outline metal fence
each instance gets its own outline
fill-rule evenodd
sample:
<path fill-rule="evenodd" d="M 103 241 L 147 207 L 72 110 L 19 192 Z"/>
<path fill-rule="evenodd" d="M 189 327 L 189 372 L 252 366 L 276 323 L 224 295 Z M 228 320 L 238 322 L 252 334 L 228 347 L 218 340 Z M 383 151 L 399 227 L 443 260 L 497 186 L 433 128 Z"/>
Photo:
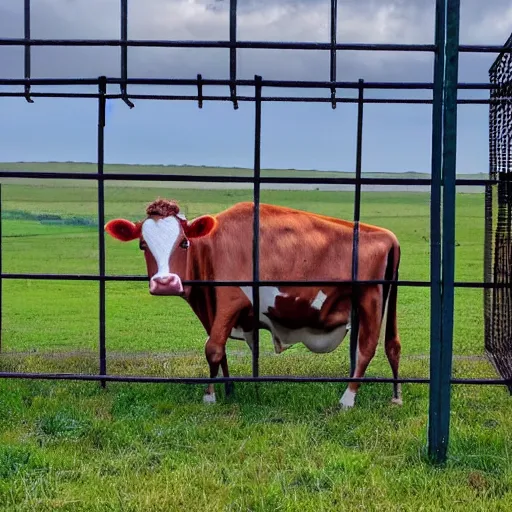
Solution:
<path fill-rule="evenodd" d="M 434 44 L 341 44 L 336 41 L 338 0 L 331 0 L 330 19 L 330 41 L 324 43 L 310 42 L 275 42 L 241 41 L 237 39 L 237 0 L 230 0 L 230 38 L 225 41 L 132 40 L 127 37 L 128 0 L 120 0 L 121 38 L 111 40 L 31 39 L 30 0 L 25 0 L 25 37 L 18 39 L 0 38 L 0 46 L 22 46 L 25 50 L 25 79 L 0 79 L 0 85 L 24 87 L 19 91 L 0 92 L 0 96 L 21 97 L 30 102 L 39 97 L 92 98 L 98 105 L 97 146 L 97 173 L 0 171 L 0 178 L 34 178 L 96 180 L 98 185 L 99 257 L 97 275 L 16 274 L 0 272 L 1 279 L 90 280 L 99 282 L 99 374 L 57 374 L 1 372 L 0 378 L 99 380 L 104 387 L 107 381 L 184 383 L 237 382 L 344 382 L 348 381 L 422 383 L 430 385 L 428 436 L 428 452 L 434 462 L 446 461 L 449 430 L 451 384 L 505 385 L 504 379 L 456 379 L 451 376 L 454 298 L 454 287 L 489 288 L 498 285 L 488 282 L 454 282 L 455 217 L 456 186 L 492 186 L 497 180 L 478 180 L 456 179 L 457 104 L 485 104 L 490 100 L 458 98 L 458 90 L 485 90 L 494 87 L 487 83 L 458 83 L 458 65 L 460 52 L 488 53 L 511 52 L 510 47 L 459 44 L 460 0 L 436 0 Z M 302 284 L 311 286 L 332 284 L 332 281 L 320 282 L 263 281 L 259 279 L 258 263 L 260 258 L 258 242 L 260 187 L 263 183 L 349 184 L 355 187 L 353 264 L 351 281 L 358 286 L 396 282 L 400 286 L 421 286 L 431 288 L 430 378 L 384 378 L 259 376 L 259 335 L 255 328 L 252 358 L 252 377 L 175 378 L 109 375 L 107 371 L 105 335 L 105 282 L 110 281 L 146 281 L 148 276 L 105 275 L 104 185 L 107 180 L 127 180 L 252 183 L 254 200 L 253 281 L 184 281 L 183 285 L 218 286 L 252 285 L 255 318 L 259 317 L 259 287 L 266 285 Z M 237 110 L 239 102 L 254 102 L 255 114 L 254 139 L 254 172 L 252 177 L 230 176 L 185 176 L 181 175 L 104 173 L 104 137 L 106 101 L 121 99 L 132 109 L 135 101 L 148 99 L 196 101 L 200 109 L 206 101 L 230 101 Z M 334 109 L 338 103 L 357 103 L 357 137 L 355 178 L 311 178 L 265 177 L 260 174 L 261 128 L 261 108 L 264 101 L 277 101 L 330 103 Z M 358 281 L 357 256 L 357 240 L 362 185 L 392 185 L 431 186 L 430 258 L 431 281 Z M 433 104 L 431 179 L 362 178 L 363 109 L 366 103 L 386 103 Z M 229 79 L 207 79 L 199 75 L 194 79 L 166 79 L 132 78 L 128 76 L 128 51 L 130 47 L 189 48 L 227 48 L 230 55 Z M 346 50 L 359 51 L 427 52 L 435 55 L 433 82 L 345 82 L 337 80 L 336 53 Z M 35 46 L 113 46 L 121 49 L 120 76 L 104 76 L 81 79 L 31 79 L 31 48 Z M 261 75 L 249 80 L 237 79 L 237 49 L 322 50 L 330 54 L 329 80 L 305 81 L 266 80 Z M 167 95 L 129 94 L 129 85 L 195 86 L 198 90 L 194 95 Z M 367 98 L 364 93 L 369 90 L 422 90 L 431 92 L 431 98 Z M 327 91 L 326 96 L 263 96 L 261 91 L 268 87 L 284 89 L 314 89 Z M 31 85 L 56 86 L 97 86 L 97 92 L 33 92 Z M 229 95 L 208 96 L 203 94 L 203 86 L 228 87 Z M 350 340 L 351 368 L 353 373 L 358 329 L 353 328 Z M 356 90 L 357 98 L 336 96 L 340 90 Z M 252 87 L 254 94 L 242 96 L 238 94 L 238 87 Z M 119 93 L 108 92 L 111 87 L 119 87 Z M 357 327 L 357 318 L 353 316 L 352 325 Z"/>
<path fill-rule="evenodd" d="M 491 92 L 492 101 L 489 108 L 489 177 L 499 183 L 495 186 L 487 185 L 485 189 L 485 242 L 484 281 L 502 285 L 484 290 L 485 337 L 485 350 L 490 360 L 500 375 L 509 382 L 508 387 L 512 394 L 512 319 L 511 252 L 512 230 L 512 183 L 511 179 L 512 161 L 512 55 L 508 53 L 501 53 L 489 70 L 490 81 L 495 87 Z M 509 48 L 512 46 L 512 34 L 504 45 Z"/>

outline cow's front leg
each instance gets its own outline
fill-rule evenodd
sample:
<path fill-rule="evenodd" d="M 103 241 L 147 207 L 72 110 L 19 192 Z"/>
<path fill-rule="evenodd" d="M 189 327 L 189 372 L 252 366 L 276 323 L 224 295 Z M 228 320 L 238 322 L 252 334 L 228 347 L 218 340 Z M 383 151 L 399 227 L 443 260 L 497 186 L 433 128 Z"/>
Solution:
<path fill-rule="evenodd" d="M 236 292 L 223 291 L 218 293 L 217 298 L 217 313 L 205 345 L 205 354 L 210 370 L 210 378 L 216 378 L 219 371 L 219 366 L 221 366 L 225 377 L 229 377 L 228 365 L 226 354 L 226 344 L 230 334 L 237 323 L 240 312 L 246 305 L 247 299 L 240 300 L 243 294 Z M 206 387 L 203 399 L 205 403 L 215 403 L 216 399 L 215 392 L 215 385 L 212 383 Z M 233 393 L 234 383 L 226 383 L 226 397 Z"/>
<path fill-rule="evenodd" d="M 210 336 L 207 340 L 205 346 L 205 353 L 210 369 L 210 378 L 216 378 L 219 371 L 219 366 L 222 367 L 223 374 L 225 377 L 229 377 L 229 373 L 225 348 L 226 339 Z M 207 385 L 203 398 L 204 403 L 216 403 L 215 387 L 213 383 Z M 229 396 L 233 391 L 233 383 L 226 383 L 226 396 Z"/>

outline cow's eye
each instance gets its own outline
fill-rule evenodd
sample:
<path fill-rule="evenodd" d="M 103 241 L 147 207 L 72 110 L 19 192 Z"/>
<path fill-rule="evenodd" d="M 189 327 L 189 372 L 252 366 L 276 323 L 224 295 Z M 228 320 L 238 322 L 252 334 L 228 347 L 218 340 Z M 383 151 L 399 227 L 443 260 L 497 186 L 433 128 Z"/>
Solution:
<path fill-rule="evenodd" d="M 139 249 L 141 250 L 145 250 L 147 247 L 146 243 L 142 240 L 140 240 L 139 243 Z"/>
<path fill-rule="evenodd" d="M 180 247 L 184 249 L 189 249 L 187 248 L 191 245 L 190 244 L 189 240 L 185 238 L 180 244 Z"/>

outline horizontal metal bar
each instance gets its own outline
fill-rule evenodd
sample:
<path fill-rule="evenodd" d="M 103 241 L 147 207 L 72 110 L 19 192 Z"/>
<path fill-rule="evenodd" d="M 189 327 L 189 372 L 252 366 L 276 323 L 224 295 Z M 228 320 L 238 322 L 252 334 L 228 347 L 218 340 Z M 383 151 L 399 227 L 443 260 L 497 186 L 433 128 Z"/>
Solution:
<path fill-rule="evenodd" d="M 512 288 L 512 283 L 508 282 L 497 283 L 491 282 L 469 281 L 456 281 L 454 284 L 455 287 L 460 288 L 467 288 L 490 289 L 495 289 Z"/>
<path fill-rule="evenodd" d="M 498 45 L 475 45 L 462 44 L 458 45 L 458 52 L 469 53 L 512 53 L 512 47 L 505 45 L 506 46 Z"/>
<path fill-rule="evenodd" d="M 0 170 L 0 178 L 37 179 L 66 179 L 111 181 L 167 181 L 229 183 L 253 183 L 255 180 L 253 176 L 235 176 L 213 175 L 209 176 L 147 173 L 106 173 L 102 174 L 94 173 L 66 172 L 18 171 Z M 430 178 L 377 178 L 363 177 L 359 179 L 344 177 L 337 178 L 320 176 L 316 178 L 294 177 L 280 177 L 262 176 L 259 182 L 270 184 L 299 184 L 352 185 L 359 183 L 366 185 L 374 185 L 391 186 L 395 185 L 420 186 L 428 186 L 432 183 Z M 484 179 L 457 179 L 455 184 L 467 186 L 481 186 L 497 184 L 498 180 Z"/>
<path fill-rule="evenodd" d="M 341 98 L 319 97 L 297 96 L 262 96 L 261 102 L 284 102 L 307 103 L 323 103 L 358 104 L 358 98 Z M 362 103 L 377 104 L 423 104 L 427 105 L 432 104 L 432 99 L 408 98 L 365 98 Z M 129 98 L 140 100 L 167 100 L 190 101 L 198 101 L 198 95 L 173 95 L 131 94 Z M 200 98 L 205 101 L 232 101 L 232 97 L 217 95 L 204 95 Z M 237 96 L 237 101 L 248 102 L 254 102 L 255 98 L 251 96 Z M 468 100 L 471 102 L 498 103 L 498 100 L 487 100 Z M 24 96 L 20 93 L 16 93 L 17 96 Z M 462 99 L 461 103 L 467 101 Z"/>
<path fill-rule="evenodd" d="M 30 97 L 51 98 L 91 98 L 98 99 L 98 94 L 94 93 L 56 93 L 50 92 L 46 93 L 38 92 L 34 93 L 30 92 Z M 25 93 L 17 92 L 4 92 L 0 91 L 0 97 L 26 97 Z"/>
<path fill-rule="evenodd" d="M 285 88 L 321 88 L 360 89 L 359 82 L 351 81 L 338 81 L 334 82 L 330 81 L 282 80 L 262 80 L 260 84 L 264 87 Z M 433 82 L 403 82 L 365 81 L 363 85 L 363 89 L 404 90 L 433 90 Z M 125 83 L 136 85 L 166 85 L 197 86 L 198 79 L 166 79 L 128 78 Z M 462 82 L 457 84 L 457 88 L 463 90 L 482 90 L 499 89 L 503 85 L 486 82 Z M 206 79 L 202 78 L 202 85 L 222 86 L 230 85 L 231 81 L 223 79 Z M 239 86 L 253 87 L 255 84 L 255 79 L 239 79 L 234 82 Z M 107 82 L 113 84 L 119 84 L 125 81 L 120 78 L 114 77 L 112 78 L 107 78 Z"/>
<path fill-rule="evenodd" d="M 435 44 L 359 43 L 337 43 L 333 45 L 329 42 L 262 41 L 197 40 L 182 40 L 130 39 L 125 40 L 115 39 L 82 39 L 0 38 L 0 46 L 49 46 L 72 47 L 99 47 L 97 46 L 164 48 L 220 48 L 284 50 L 329 50 L 333 47 L 337 50 L 354 51 L 396 51 L 419 52 L 434 52 L 436 48 Z M 501 45 L 466 45 L 458 45 L 459 52 L 470 53 L 510 53 L 512 48 Z"/>
<path fill-rule="evenodd" d="M 231 102 L 233 98 L 229 96 L 213 95 L 202 95 L 200 98 L 196 95 L 175 95 L 153 94 L 132 94 L 124 96 L 120 94 L 111 94 L 104 96 L 108 99 L 156 100 L 167 101 L 192 101 L 196 102 L 200 99 L 203 101 L 216 101 Z M 320 103 L 327 103 L 354 104 L 358 103 L 358 98 L 342 98 L 295 96 L 267 96 L 260 99 L 264 102 Z M 429 105 L 433 104 L 433 99 L 409 98 L 364 98 L 362 103 L 371 104 L 410 104 Z M 98 99 L 98 93 L 67 93 L 45 92 L 31 93 L 31 97 L 50 98 L 84 98 Z M 484 105 L 497 104 L 503 101 L 499 99 L 467 99 L 459 98 L 456 103 L 467 105 Z M 0 92 L 0 97 L 19 97 L 23 98 L 26 96 L 24 92 Z M 237 101 L 246 102 L 254 102 L 256 98 L 249 96 L 237 96 Z"/>
<path fill-rule="evenodd" d="M 23 86 L 30 85 L 47 86 L 94 85 L 98 85 L 99 78 L 1 78 L 0 85 L 5 86 Z M 345 82 L 317 81 L 262 80 L 262 87 L 286 88 L 337 89 L 360 89 L 358 82 Z M 107 77 L 107 83 L 114 85 L 192 86 L 197 87 L 198 83 L 198 78 L 133 78 Z M 364 89 L 385 90 L 433 90 L 433 82 L 364 82 Z M 201 86 L 229 86 L 233 84 L 239 87 L 255 87 L 255 79 L 240 79 L 233 81 L 226 79 L 211 79 L 201 78 Z M 498 84 L 474 82 L 476 83 L 457 83 L 457 88 L 463 90 L 488 90 L 499 89 L 503 86 Z"/>
<path fill-rule="evenodd" d="M 39 86 L 52 85 L 60 86 L 85 85 L 98 86 L 99 81 L 98 78 L 35 78 L 30 78 L 22 79 L 4 78 L 0 78 L 0 85 L 6 86 L 25 85 L 41 85 Z"/>
<path fill-rule="evenodd" d="M 116 47 L 179 48 L 261 49 L 276 50 L 330 50 L 332 47 L 331 43 L 316 42 L 272 41 L 249 41 L 209 40 L 149 40 L 127 39 L 126 41 L 118 39 L 48 39 L 34 38 L 30 39 L 16 38 L 0 38 L 0 46 L 39 46 L 84 47 L 112 46 Z M 338 43 L 334 45 L 336 50 L 357 51 L 396 51 L 419 52 L 434 52 L 436 48 L 434 44 L 403 44 L 381 43 Z M 497 51 L 503 51 L 500 46 Z"/>
<path fill-rule="evenodd" d="M 251 177 L 235 176 L 188 176 L 157 174 L 141 174 L 119 173 L 106 173 L 102 174 L 94 173 L 52 172 L 26 171 L 14 171 L 0 170 L 0 178 L 18 178 L 29 179 L 33 178 L 42 179 L 67 179 L 104 181 L 108 180 L 119 181 L 173 181 L 196 182 L 216 182 L 250 183 L 254 179 Z"/>
<path fill-rule="evenodd" d="M 238 286 L 328 286 L 344 284 L 359 283 L 363 285 L 372 285 L 392 283 L 402 286 L 428 286 L 431 284 L 427 281 L 363 280 L 359 281 L 345 280 L 313 280 L 309 281 L 293 280 L 262 280 L 258 281 L 250 280 L 221 280 L 217 281 L 213 280 L 182 280 L 183 286 L 217 286 L 221 287 Z M 142 282 L 147 282 L 149 277 L 142 275 L 106 275 L 103 277 L 98 274 L 57 274 L 1 273 L 0 278 L 7 279 L 62 280 L 107 281 Z"/>
<path fill-rule="evenodd" d="M 381 377 L 322 377 L 290 376 L 263 376 L 217 377 L 213 378 L 201 377 L 167 377 L 145 376 L 97 375 L 90 374 L 15 372 L 0 372 L 0 378 L 25 379 L 66 380 L 91 381 L 127 382 L 148 383 L 202 384 L 216 383 L 237 382 L 296 383 L 342 383 L 346 382 L 377 383 L 429 384 L 429 378 L 400 378 L 396 379 Z M 500 379 L 474 379 L 452 378 L 451 383 L 462 385 L 507 385 L 507 381 Z"/>
<path fill-rule="evenodd" d="M 26 178 L 55 179 L 99 180 L 128 181 L 169 181 L 230 183 L 253 183 L 255 180 L 253 176 L 233 176 L 213 175 L 209 176 L 147 173 L 149 174 L 131 173 L 106 173 L 102 174 L 92 173 L 17 171 L 0 170 L 0 178 Z M 274 177 L 266 176 L 260 178 L 261 183 L 276 184 L 318 184 L 349 185 L 359 182 L 355 178 L 339 177 L 341 178 L 327 177 L 310 178 L 300 177 Z M 409 185 L 426 186 L 430 185 L 430 179 L 417 178 L 361 178 L 360 183 L 370 185 Z"/>
<path fill-rule="evenodd" d="M 359 100 L 357 98 L 339 97 L 331 99 L 330 97 L 296 96 L 263 96 L 260 101 L 265 102 L 318 103 L 358 104 Z M 365 97 L 361 102 L 367 104 L 408 104 L 433 105 L 433 99 L 413 98 L 372 98 Z M 192 101 L 197 102 L 200 98 L 196 95 L 176 95 L 154 94 L 130 94 L 128 97 L 132 99 L 141 100 Z M 475 99 L 469 99 L 459 98 L 456 103 L 461 104 L 488 105 L 501 103 L 504 99 L 493 99 L 489 98 Z M 211 95 L 202 95 L 200 99 L 204 101 L 232 101 L 231 96 Z M 237 100 L 243 102 L 255 102 L 254 96 L 237 96 Z M 121 95 L 106 95 L 110 99 L 119 99 Z M 10 95 L 23 96 L 23 93 L 10 93 Z M 45 92 L 39 95 L 44 96 Z M 94 94 L 90 97 L 97 97 Z"/>
<path fill-rule="evenodd" d="M 290 102 L 303 103 L 330 103 L 349 104 L 358 103 L 358 98 L 347 98 L 313 97 L 302 96 L 298 97 L 290 96 L 262 96 L 261 102 Z M 363 100 L 363 103 L 369 103 L 380 104 L 384 103 L 397 104 L 432 104 L 432 99 L 406 98 L 369 98 Z M 140 94 L 132 94 L 130 98 L 141 100 L 167 100 L 190 101 L 198 101 L 198 96 L 190 95 L 162 95 Z M 200 98 L 205 101 L 232 101 L 232 98 L 228 96 L 212 95 L 204 95 Z M 254 102 L 255 98 L 251 96 L 237 96 L 237 101 L 248 102 Z M 19 96 L 23 96 L 23 93 L 15 93 Z M 490 100 L 480 100 L 488 103 Z"/>
<path fill-rule="evenodd" d="M 44 86 L 98 85 L 98 78 L 92 78 L 0 78 L 0 85 L 7 86 L 19 86 L 30 85 Z M 133 78 L 107 77 L 107 83 L 113 85 L 193 86 L 197 88 L 198 78 Z M 348 82 L 281 80 L 262 80 L 262 87 L 287 88 L 321 88 L 358 89 L 358 82 Z M 432 83 L 426 82 L 365 82 L 365 89 L 432 90 Z M 255 87 L 255 79 L 238 79 L 234 81 L 227 79 L 213 79 L 201 78 L 201 86 L 228 86 L 234 83 L 237 87 Z M 498 87 L 491 84 L 475 84 L 476 89 Z"/>
<path fill-rule="evenodd" d="M 479 186 L 494 185 L 498 184 L 498 180 L 486 179 L 472 179 L 460 178 L 455 180 L 455 184 L 458 186 Z"/>
<path fill-rule="evenodd" d="M 307 281 L 289 280 L 261 280 L 257 282 L 252 280 L 203 280 L 182 280 L 183 286 L 213 286 L 222 287 L 245 286 L 271 286 L 275 287 L 294 286 L 334 286 L 344 284 L 352 284 L 356 283 L 361 285 L 394 284 L 405 287 L 431 287 L 431 281 L 413 280 L 314 280 Z M 21 280 L 29 279 L 36 280 L 83 281 L 131 282 L 148 282 L 148 275 L 107 275 L 103 277 L 98 274 L 60 274 L 38 273 L 0 273 L 0 279 Z M 512 283 L 489 283 L 470 281 L 455 282 L 455 287 L 464 288 L 476 288 L 483 289 L 494 288 L 499 289 L 512 287 Z"/>

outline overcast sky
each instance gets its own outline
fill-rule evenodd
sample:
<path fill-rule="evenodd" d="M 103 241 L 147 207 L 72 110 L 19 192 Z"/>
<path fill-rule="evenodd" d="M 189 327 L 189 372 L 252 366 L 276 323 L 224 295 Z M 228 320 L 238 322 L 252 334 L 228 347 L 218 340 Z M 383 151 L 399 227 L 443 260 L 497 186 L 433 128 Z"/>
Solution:
<path fill-rule="evenodd" d="M 254 103 L 242 103 L 236 112 L 230 103 L 207 102 L 201 111 L 194 102 L 141 101 L 131 110 L 118 100 L 109 105 L 106 138 L 106 162 L 225 165 L 251 167 L 253 160 Z M 356 105 L 340 105 L 333 111 L 330 104 L 268 103 L 263 105 L 262 166 L 270 167 L 354 170 L 355 161 Z M 94 100 L 36 99 L 33 105 L 21 99 L 0 98 L 0 161 L 94 161 L 96 156 L 96 105 Z M 431 105 L 365 105 L 363 171 L 430 171 Z M 338 42 L 401 43 L 434 43 L 434 0 L 338 0 Z M 229 0 L 129 0 L 129 39 L 177 39 L 222 40 L 229 39 Z M 330 0 L 239 0 L 238 40 L 329 41 Z M 32 0 L 32 38 L 119 38 L 119 0 Z M 206 78 L 229 78 L 229 50 L 220 49 L 153 49 L 129 48 L 128 69 L 130 77 L 195 77 L 198 72 Z M 397 81 L 432 81 L 433 56 L 428 53 L 394 52 L 338 52 L 338 80 Z M 119 48 L 65 48 L 37 47 L 32 50 L 32 76 L 37 77 L 88 77 L 119 76 Z M 329 52 L 317 51 L 238 50 L 238 78 L 252 78 L 256 72 L 267 79 L 329 79 Z M 461 0 L 461 44 L 502 44 L 512 31 L 512 5 L 509 0 Z M 459 112 L 458 172 L 488 172 L 488 106 L 461 106 Z M 0 0 L 0 37 L 23 37 L 23 3 L 19 0 Z M 488 69 L 495 58 L 494 54 L 462 55 L 460 61 L 460 81 L 488 82 Z M 23 48 L 0 47 L 0 77 L 23 77 Z M 186 90 L 166 89 L 170 93 L 194 93 Z M 228 93 L 217 88 L 204 93 Z M 419 97 L 421 93 L 410 91 L 408 96 Z M 281 90 L 285 95 L 301 93 Z"/>

